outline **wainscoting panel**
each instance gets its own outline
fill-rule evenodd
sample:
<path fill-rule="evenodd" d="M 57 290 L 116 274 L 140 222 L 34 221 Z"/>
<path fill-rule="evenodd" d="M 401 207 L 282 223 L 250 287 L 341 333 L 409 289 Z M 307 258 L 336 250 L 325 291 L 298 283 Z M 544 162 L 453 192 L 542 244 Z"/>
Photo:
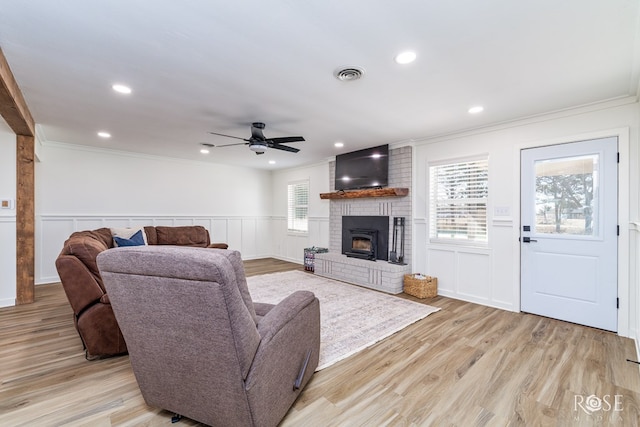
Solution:
<path fill-rule="evenodd" d="M 452 245 L 432 245 L 427 248 L 427 269 L 426 274 L 437 277 L 438 281 L 438 294 L 458 299 L 496 307 L 505 308 L 503 303 L 496 301 L 492 298 L 493 293 L 492 270 L 492 253 L 490 249 L 485 248 L 460 247 Z"/>
<path fill-rule="evenodd" d="M 328 217 L 313 217 L 309 219 L 309 240 L 312 246 L 329 248 L 330 222 Z"/>
<path fill-rule="evenodd" d="M 429 248 L 427 251 L 427 266 L 426 271 L 420 271 L 430 276 L 437 277 L 438 283 L 438 294 L 442 295 L 455 297 L 456 293 L 457 273 L 456 251 L 448 249 Z"/>
<path fill-rule="evenodd" d="M 458 282 L 457 286 L 459 294 L 476 301 L 482 301 L 486 304 L 492 294 L 491 287 L 491 268 L 490 255 L 486 253 L 469 252 L 457 251 L 458 278 Z"/>
<path fill-rule="evenodd" d="M 304 260 L 304 249 L 312 246 L 321 247 L 329 247 L 329 217 L 309 217 L 309 233 L 301 235 L 287 232 L 287 217 L 273 217 L 271 221 L 272 239 L 273 243 L 271 247 L 273 257 L 288 261 L 302 264 Z"/>
<path fill-rule="evenodd" d="M 252 259 L 273 256 L 272 217 L 215 217 L 193 216 L 123 216 L 101 215 L 38 215 L 36 219 L 36 284 L 48 283 L 60 281 L 55 266 L 55 260 L 60 252 L 64 242 L 74 231 L 89 230 L 105 227 L 138 227 L 151 225 L 164 226 L 202 225 L 209 230 L 212 242 L 225 242 L 232 248 L 240 251 L 244 259 Z M 11 226 L 13 242 L 11 247 L 15 248 L 15 218 Z M 15 288 L 15 255 L 11 261 L 13 281 Z M 4 272 L 9 270 L 2 268 L 2 278 L 4 279 Z M 298 261 L 302 264 L 302 252 Z M 2 296 L 0 293 L 0 305 Z M 11 305 L 15 304 L 12 299 Z"/>
<path fill-rule="evenodd" d="M 258 252 L 257 245 L 258 238 L 257 234 L 258 232 L 258 228 L 255 220 L 245 219 L 243 218 L 241 221 L 241 229 L 240 233 L 241 245 L 242 248 L 253 248 L 254 252 Z M 267 229 L 264 234 L 264 237 L 268 239 L 270 234 Z"/>
<path fill-rule="evenodd" d="M 99 219 L 81 218 L 69 218 L 53 216 L 44 220 L 42 217 L 36 216 L 35 279 L 35 284 L 59 281 L 54 262 L 62 249 L 64 243 L 74 231 L 83 230 L 94 229 L 102 227 L 102 223 Z"/>
<path fill-rule="evenodd" d="M 636 221 L 630 223 L 629 229 L 630 243 L 630 247 L 632 250 L 630 254 L 631 259 L 635 259 L 637 262 L 631 262 L 629 297 L 630 310 L 629 327 L 629 337 L 635 339 L 636 353 L 640 357 L 640 222 Z"/>
<path fill-rule="evenodd" d="M 224 218 L 214 218 L 209 221 L 209 229 L 211 237 L 212 242 L 219 243 L 224 243 L 228 242 L 228 219 Z"/>
<path fill-rule="evenodd" d="M 427 222 L 425 218 L 414 218 L 413 223 L 413 231 L 412 241 L 414 242 L 412 254 L 413 258 L 410 262 L 413 267 L 413 272 L 426 274 L 427 268 L 426 262 L 427 258 L 427 248 L 426 244 L 428 237 L 428 233 Z"/>
<path fill-rule="evenodd" d="M 16 220 L 15 216 L 0 216 L 0 307 L 11 306 L 15 305 L 16 293 Z"/>

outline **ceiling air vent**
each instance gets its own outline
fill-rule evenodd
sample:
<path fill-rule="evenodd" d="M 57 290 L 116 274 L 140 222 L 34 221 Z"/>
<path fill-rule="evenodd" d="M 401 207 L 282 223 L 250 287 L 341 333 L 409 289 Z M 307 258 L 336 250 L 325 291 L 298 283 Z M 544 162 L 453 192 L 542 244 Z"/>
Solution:
<path fill-rule="evenodd" d="M 360 68 L 356 67 L 346 67 L 348 68 L 339 69 L 334 72 L 335 77 L 339 80 L 344 81 L 353 81 L 362 78 L 364 74 L 364 70 Z"/>

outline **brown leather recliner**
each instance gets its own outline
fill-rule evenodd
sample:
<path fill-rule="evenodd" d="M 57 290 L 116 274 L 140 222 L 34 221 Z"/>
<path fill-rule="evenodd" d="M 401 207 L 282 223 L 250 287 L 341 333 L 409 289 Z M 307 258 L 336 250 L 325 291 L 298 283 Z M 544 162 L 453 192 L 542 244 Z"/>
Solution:
<path fill-rule="evenodd" d="M 86 350 L 87 358 L 110 356 L 126 353 L 127 347 L 115 317 L 95 259 L 99 253 L 114 247 L 113 239 L 110 228 L 101 228 L 96 230 L 75 232 L 65 241 L 61 252 L 56 260 L 56 268 L 66 295 L 74 312 L 74 323 Z M 171 245 L 201 247 L 212 247 L 226 249 L 228 245 L 221 243 L 211 244 L 208 230 L 201 226 L 159 227 L 144 227 L 148 245 Z"/>
<path fill-rule="evenodd" d="M 241 258 L 237 251 L 209 250 L 181 247 L 138 246 L 104 251 L 98 257 L 98 264 L 111 298 L 114 311 L 129 346 L 130 361 L 143 397 L 148 405 L 171 411 L 211 426 L 257 426 L 274 427 L 280 422 L 312 376 L 318 364 L 320 343 L 320 308 L 318 299 L 310 291 L 296 291 L 276 305 L 253 303 L 246 282 Z"/>

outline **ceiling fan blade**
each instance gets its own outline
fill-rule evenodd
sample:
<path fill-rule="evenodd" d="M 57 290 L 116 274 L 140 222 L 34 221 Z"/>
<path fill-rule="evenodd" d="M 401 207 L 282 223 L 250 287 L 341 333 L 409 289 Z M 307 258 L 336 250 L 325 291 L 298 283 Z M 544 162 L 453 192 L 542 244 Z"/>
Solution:
<path fill-rule="evenodd" d="M 221 145 L 215 145 L 215 147 L 222 148 L 220 147 L 225 147 L 241 145 L 248 145 L 249 143 L 247 142 L 245 143 L 237 143 Z"/>
<path fill-rule="evenodd" d="M 261 122 L 255 122 L 251 124 L 251 136 L 249 139 L 213 132 L 208 132 L 209 134 L 237 139 L 247 142 L 241 143 L 220 145 L 206 144 L 202 144 L 209 146 L 224 147 L 238 145 L 249 145 L 251 150 L 258 154 L 263 154 L 266 148 L 271 148 L 289 152 L 296 153 L 300 151 L 299 149 L 279 144 L 298 142 L 306 140 L 301 136 L 297 136 L 273 138 L 268 139 L 264 136 L 263 131 L 265 124 Z"/>
<path fill-rule="evenodd" d="M 293 136 L 289 137 L 270 138 L 267 141 L 277 144 L 285 143 L 298 142 L 305 141 L 305 139 L 301 136 Z"/>
<path fill-rule="evenodd" d="M 289 152 L 296 153 L 300 151 L 299 149 L 275 143 L 273 144 L 269 144 L 269 147 L 275 149 L 281 150 Z"/>
<path fill-rule="evenodd" d="M 226 137 L 243 140 L 244 141 L 250 141 L 247 139 L 243 138 L 229 135 L 213 132 L 207 132 L 210 134 Z"/>

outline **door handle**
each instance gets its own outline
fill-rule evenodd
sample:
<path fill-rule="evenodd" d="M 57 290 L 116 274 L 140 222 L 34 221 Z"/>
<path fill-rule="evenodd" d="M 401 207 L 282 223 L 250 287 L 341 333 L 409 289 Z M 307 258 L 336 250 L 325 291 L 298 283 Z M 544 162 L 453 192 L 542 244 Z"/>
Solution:
<path fill-rule="evenodd" d="M 537 240 L 532 239 L 529 237 L 523 237 L 522 240 L 523 243 L 537 242 Z"/>

